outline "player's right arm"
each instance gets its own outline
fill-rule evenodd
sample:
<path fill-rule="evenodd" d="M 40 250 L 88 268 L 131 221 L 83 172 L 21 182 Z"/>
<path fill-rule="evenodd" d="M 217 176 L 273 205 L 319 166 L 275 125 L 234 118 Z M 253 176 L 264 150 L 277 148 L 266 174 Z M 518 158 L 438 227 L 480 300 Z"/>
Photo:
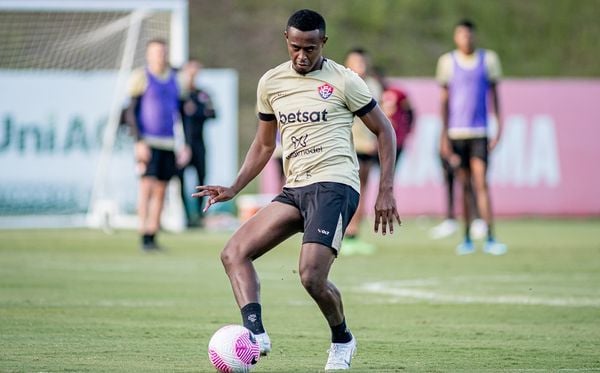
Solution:
<path fill-rule="evenodd" d="M 147 87 L 147 79 L 143 69 L 138 69 L 133 71 L 128 84 L 128 94 L 130 98 L 130 103 L 126 112 L 126 121 L 130 126 L 132 134 L 136 141 L 134 150 L 135 152 L 135 157 L 138 162 L 145 163 L 149 162 L 150 158 L 150 150 L 146 143 L 142 139 L 137 116 L 141 98 Z"/>
<path fill-rule="evenodd" d="M 198 192 L 191 195 L 197 198 L 207 196 L 209 197 L 204 212 L 212 205 L 219 202 L 223 202 L 232 199 L 236 195 L 251 181 L 260 173 L 270 159 L 276 147 L 276 136 L 277 124 L 275 119 L 269 120 L 259 119 L 257 132 L 238 174 L 234 182 L 230 187 L 216 186 L 196 186 Z"/>
<path fill-rule="evenodd" d="M 453 154 L 448 135 L 449 115 L 449 91 L 448 86 L 452 72 L 452 62 L 450 53 L 446 53 L 439 58 L 436 70 L 436 79 L 440 85 L 441 89 L 440 104 L 440 111 L 442 122 L 442 128 L 440 136 L 440 155 L 449 161 Z"/>

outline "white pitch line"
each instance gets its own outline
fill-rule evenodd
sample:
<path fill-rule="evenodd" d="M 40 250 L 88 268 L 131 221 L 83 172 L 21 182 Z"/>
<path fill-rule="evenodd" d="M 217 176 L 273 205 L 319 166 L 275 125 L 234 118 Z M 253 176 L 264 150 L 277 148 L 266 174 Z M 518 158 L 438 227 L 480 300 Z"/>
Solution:
<path fill-rule="evenodd" d="M 429 301 L 436 303 L 465 304 L 477 303 L 488 304 L 540 305 L 551 306 L 590 307 L 600 307 L 600 299 L 596 298 L 583 297 L 559 298 L 545 298 L 533 296 L 519 295 L 503 295 L 491 296 L 469 295 L 449 294 L 434 290 L 415 289 L 414 287 L 431 286 L 440 283 L 435 279 L 416 279 L 410 280 L 366 283 L 359 287 L 358 291 L 377 294 L 387 295 L 397 299 L 402 298 L 406 298 Z"/>

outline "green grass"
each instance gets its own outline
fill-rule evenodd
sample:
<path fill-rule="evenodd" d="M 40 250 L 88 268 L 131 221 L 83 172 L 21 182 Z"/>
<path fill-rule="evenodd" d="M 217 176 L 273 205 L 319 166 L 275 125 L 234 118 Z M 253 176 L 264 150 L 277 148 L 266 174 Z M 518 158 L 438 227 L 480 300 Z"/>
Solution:
<path fill-rule="evenodd" d="M 365 237 L 379 246 L 378 254 L 368 257 L 341 257 L 334 266 L 332 278 L 343 294 L 348 322 L 358 340 L 359 350 L 352 364 L 355 372 L 444 372 L 448 371 L 497 372 L 539 371 L 600 371 L 600 222 L 596 220 L 511 220 L 498 223 L 499 234 L 509 245 L 510 253 L 501 258 L 481 254 L 458 258 L 452 252 L 458 238 L 430 242 L 422 225 L 428 226 L 434 222 L 410 221 L 392 237 L 378 238 L 365 231 Z M 222 325 L 241 321 L 218 256 L 229 234 L 195 231 L 179 235 L 165 234 L 160 238 L 171 250 L 161 255 L 144 255 L 137 250 L 137 234 L 125 230 L 109 236 L 97 231 L 81 230 L 0 231 L 0 372 L 203 372 L 212 371 L 205 352 L 210 335 Z M 330 336 L 323 317 L 300 285 L 297 273 L 299 235 L 259 260 L 257 266 L 262 279 L 264 320 L 274 345 L 273 354 L 259 362 L 255 372 L 315 372 L 323 369 Z M 379 283 L 383 292 L 367 292 L 365 284 Z"/>

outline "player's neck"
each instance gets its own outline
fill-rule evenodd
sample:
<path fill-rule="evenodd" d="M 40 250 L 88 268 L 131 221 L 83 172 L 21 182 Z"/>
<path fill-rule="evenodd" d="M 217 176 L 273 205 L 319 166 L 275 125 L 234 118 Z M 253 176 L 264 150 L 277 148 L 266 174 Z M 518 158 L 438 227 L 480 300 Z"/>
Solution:
<path fill-rule="evenodd" d="M 475 53 L 476 49 L 475 47 L 470 47 L 472 48 L 458 49 L 457 50 L 458 52 L 463 55 L 469 57 L 473 55 Z"/>
<path fill-rule="evenodd" d="M 156 76 L 162 76 L 166 74 L 167 70 L 167 66 L 155 66 L 149 65 L 148 67 L 148 71 L 152 74 Z"/>

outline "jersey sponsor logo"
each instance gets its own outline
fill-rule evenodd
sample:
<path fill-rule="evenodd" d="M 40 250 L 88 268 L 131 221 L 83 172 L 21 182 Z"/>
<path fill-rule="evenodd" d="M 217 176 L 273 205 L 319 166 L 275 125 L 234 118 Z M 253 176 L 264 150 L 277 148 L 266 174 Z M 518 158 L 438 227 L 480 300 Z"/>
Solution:
<path fill-rule="evenodd" d="M 307 142 L 308 134 L 301 136 L 298 138 L 294 136 L 291 136 L 291 140 L 294 147 L 294 149 L 297 149 L 299 147 L 306 147 L 307 145 L 306 140 Z"/>
<path fill-rule="evenodd" d="M 327 83 L 324 84 L 318 87 L 318 92 L 320 96 L 324 99 L 328 99 L 333 93 L 335 88 Z"/>
<path fill-rule="evenodd" d="M 310 148 L 303 148 L 296 150 L 295 150 L 286 156 L 286 160 L 287 159 L 295 158 L 299 156 L 304 156 L 308 155 L 321 153 L 323 151 L 323 147 L 321 146 L 314 146 Z"/>
<path fill-rule="evenodd" d="M 320 111 L 302 111 L 298 110 L 297 112 L 287 113 L 278 112 L 279 119 L 279 123 L 285 125 L 283 124 L 304 123 L 316 123 L 321 121 L 326 122 L 328 113 L 326 109 Z"/>
<path fill-rule="evenodd" d="M 308 142 L 308 133 L 299 137 L 291 136 L 292 144 L 294 148 L 294 151 L 287 155 L 286 158 L 287 159 L 295 158 L 299 156 L 303 156 L 320 153 L 324 150 L 322 146 L 314 146 L 310 148 L 307 148 Z"/>

